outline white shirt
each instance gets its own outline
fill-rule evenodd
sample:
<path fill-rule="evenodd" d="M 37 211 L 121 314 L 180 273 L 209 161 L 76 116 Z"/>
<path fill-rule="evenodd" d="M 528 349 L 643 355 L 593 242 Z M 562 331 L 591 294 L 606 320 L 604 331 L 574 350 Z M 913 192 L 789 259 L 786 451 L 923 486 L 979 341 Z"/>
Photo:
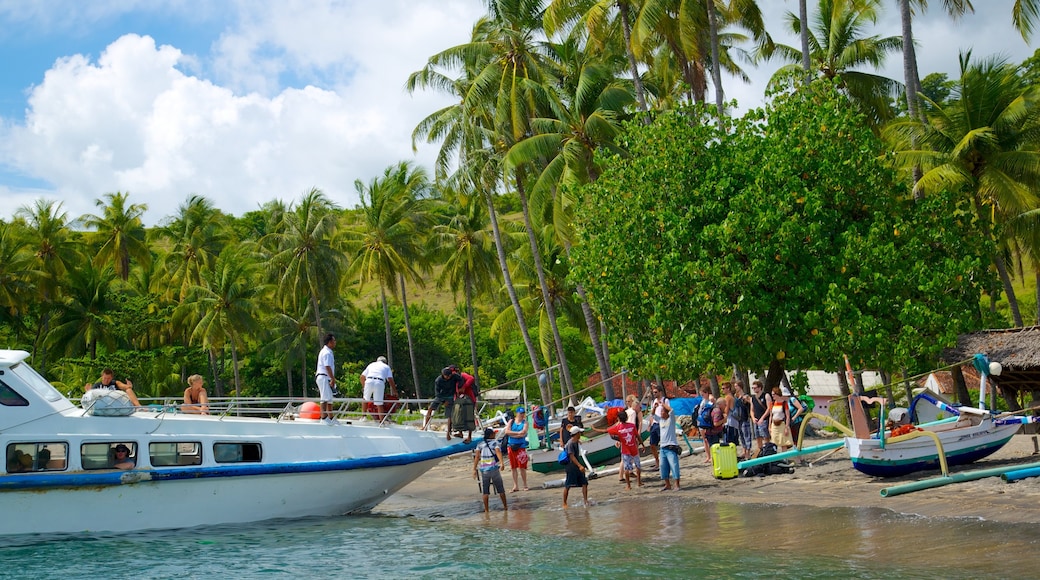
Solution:
<path fill-rule="evenodd" d="M 392 378 L 392 372 L 390 366 L 378 360 L 368 365 L 362 373 L 366 380 L 377 379 L 381 380 L 385 382 L 387 378 Z"/>
<path fill-rule="evenodd" d="M 317 364 L 316 375 L 329 375 L 327 368 L 334 371 L 335 367 L 333 350 L 326 344 L 321 350 L 318 356 Z M 328 378 L 335 378 L 334 375 Z"/>

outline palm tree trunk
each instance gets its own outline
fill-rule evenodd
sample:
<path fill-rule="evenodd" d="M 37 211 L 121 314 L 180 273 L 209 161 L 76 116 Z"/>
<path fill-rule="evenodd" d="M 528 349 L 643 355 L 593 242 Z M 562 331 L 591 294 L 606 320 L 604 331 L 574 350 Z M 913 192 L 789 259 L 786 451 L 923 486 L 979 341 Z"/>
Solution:
<path fill-rule="evenodd" d="M 1008 300 L 1009 305 L 1014 321 L 1015 327 L 1020 328 L 1024 325 L 1013 286 L 1007 271 L 1006 265 L 1001 255 L 994 250 L 991 254 L 991 260 L 996 268 Z M 981 218 L 979 221 L 982 228 L 982 232 L 986 239 L 995 243 L 984 206 L 976 193 L 972 198 L 973 205 L 977 216 Z"/>
<path fill-rule="evenodd" d="M 211 372 L 213 377 L 213 381 L 215 396 L 220 397 L 224 396 L 222 383 L 219 379 L 219 374 L 215 350 L 211 348 L 206 350 L 208 350 L 208 354 Z"/>
<path fill-rule="evenodd" d="M 1003 259 L 998 255 L 994 254 L 991 259 L 996 267 L 1007 297 L 1009 305 L 1013 318 L 1015 326 L 1019 328 L 1024 327 L 1024 322 L 1020 312 L 1019 307 L 1013 286 Z"/>
<path fill-rule="evenodd" d="M 1037 325 L 1040 325 L 1040 263 L 1034 262 L 1035 290 L 1037 310 Z"/>
<path fill-rule="evenodd" d="M 612 376 L 608 357 L 603 346 L 605 342 L 600 340 L 599 325 L 586 296 L 582 283 L 576 283 L 575 288 L 579 297 L 583 314 L 590 339 L 600 372 L 601 380 L 606 381 Z M 604 383 L 604 389 L 606 400 L 614 399 L 612 381 Z M 564 249 L 569 260 L 571 256 L 571 243 L 564 239 Z"/>
<path fill-rule="evenodd" d="M 318 350 L 320 350 L 324 345 L 321 341 L 323 337 L 321 322 L 320 311 L 317 297 L 315 294 L 311 294 L 310 299 L 312 307 L 314 311 L 315 321 L 317 333 L 317 339 L 319 343 Z"/>
<path fill-rule="evenodd" d="M 285 369 L 286 373 L 288 393 L 288 396 L 291 400 L 293 397 L 293 386 L 292 365 L 287 362 Z"/>
<path fill-rule="evenodd" d="M 415 388 L 416 398 L 420 398 L 418 393 L 419 383 L 419 377 L 416 362 L 414 344 L 410 325 L 410 321 L 406 295 L 406 283 L 403 273 L 399 273 L 399 277 L 401 290 L 401 297 L 408 344 L 409 358 L 412 369 L 412 373 L 413 383 Z"/>
<path fill-rule="evenodd" d="M 705 0 L 709 24 L 710 41 L 711 45 L 712 69 L 711 73 L 715 91 L 715 97 L 717 112 L 717 121 L 720 132 L 725 131 L 724 116 L 724 97 L 721 76 L 721 68 L 719 60 L 719 43 L 717 15 L 716 11 L 715 0 Z"/>
<path fill-rule="evenodd" d="M 576 290 L 581 302 L 581 306 L 586 325 L 589 331 L 590 339 L 600 372 L 601 380 L 605 381 L 611 377 L 611 371 L 609 361 L 603 349 L 603 343 L 600 339 L 599 326 L 591 306 L 588 302 L 586 296 L 583 286 L 580 283 L 576 285 Z M 608 401 L 614 399 L 612 383 L 604 383 L 605 389 L 605 394 Z"/>
<path fill-rule="evenodd" d="M 308 386 L 307 377 L 307 364 L 306 351 L 305 347 L 301 346 L 301 397 L 305 399 L 307 396 L 307 384 Z"/>
<path fill-rule="evenodd" d="M 380 293 L 382 306 L 384 317 L 385 332 L 386 350 L 386 354 L 389 366 L 393 367 L 392 346 L 391 330 L 388 306 L 384 287 L 380 281 Z"/>
<path fill-rule="evenodd" d="M 902 34 L 905 88 L 908 116 L 914 120 L 925 121 L 925 117 L 919 106 L 920 81 L 912 30 L 912 14 L 909 4 L 909 0 L 898 0 L 902 27 Z M 923 172 L 919 164 L 912 167 L 912 175 L 914 186 L 922 178 Z M 915 188 L 914 197 L 919 200 L 923 198 L 923 192 Z M 917 140 L 914 136 L 912 147 L 917 149 Z"/>
<path fill-rule="evenodd" d="M 565 396 L 573 396 L 573 387 L 560 333 L 558 328 L 554 302 L 549 291 L 535 231 L 530 216 L 529 204 L 525 191 L 522 172 L 517 171 L 516 179 L 518 196 L 521 202 L 523 216 L 535 268 L 542 294 L 544 305 L 553 335 L 560 367 Z M 546 405 L 551 398 L 544 401 Z"/>
<path fill-rule="evenodd" d="M 474 318 L 472 300 L 473 286 L 471 277 L 467 275 L 465 282 L 466 303 L 467 315 L 467 325 L 469 337 L 475 389 L 478 394 L 480 391 L 480 385 L 478 361 L 474 325 Z"/>
<path fill-rule="evenodd" d="M 806 75 L 806 81 L 811 80 L 811 67 L 808 36 L 808 19 L 807 0 L 799 0 L 800 36 L 803 69 Z"/>
<path fill-rule="evenodd" d="M 644 113 L 648 113 L 648 108 L 645 97 L 645 91 L 638 71 L 638 67 L 632 47 L 630 13 L 630 8 L 626 0 L 618 0 L 618 6 L 622 23 L 623 33 L 626 51 L 635 90 L 637 105 L 640 111 Z M 650 120 L 649 116 L 644 115 L 644 124 L 649 124 Z"/>
<path fill-rule="evenodd" d="M 233 369 L 235 380 L 235 397 L 237 398 L 241 396 L 241 386 L 239 366 L 237 354 L 237 348 L 233 339 L 231 340 L 231 349 Z"/>
<path fill-rule="evenodd" d="M 503 241 L 497 220 L 497 214 L 490 194 L 485 194 L 489 212 L 489 216 L 495 241 L 496 249 L 507 292 L 512 303 L 522 337 L 529 354 L 533 370 L 537 374 L 541 374 L 542 367 L 530 336 L 522 308 L 519 303 L 509 270 Z M 547 401 L 551 400 L 548 391 L 542 388 L 542 397 Z"/>

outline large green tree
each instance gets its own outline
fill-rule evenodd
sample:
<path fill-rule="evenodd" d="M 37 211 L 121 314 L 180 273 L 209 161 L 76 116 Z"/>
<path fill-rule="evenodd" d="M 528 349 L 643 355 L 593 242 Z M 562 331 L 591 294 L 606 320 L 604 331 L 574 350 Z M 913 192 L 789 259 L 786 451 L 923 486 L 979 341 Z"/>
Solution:
<path fill-rule="evenodd" d="M 585 283 L 591 300 L 619 333 L 631 337 L 628 346 L 642 362 L 644 372 L 697 372 L 706 368 L 723 369 L 735 362 L 746 368 L 770 368 L 771 383 L 783 367 L 837 369 L 844 353 L 866 364 L 895 368 L 937 356 L 939 349 L 978 324 L 980 288 L 984 275 L 965 205 L 940 196 L 927 205 L 908 202 L 908 193 L 881 161 L 883 147 L 831 82 L 820 81 L 778 96 L 766 109 L 749 112 L 727 137 L 685 112 L 660 116 L 651 128 L 629 127 L 630 158 L 613 158 L 599 181 L 586 187 L 576 222 L 583 243 L 575 247 L 574 274 Z"/>

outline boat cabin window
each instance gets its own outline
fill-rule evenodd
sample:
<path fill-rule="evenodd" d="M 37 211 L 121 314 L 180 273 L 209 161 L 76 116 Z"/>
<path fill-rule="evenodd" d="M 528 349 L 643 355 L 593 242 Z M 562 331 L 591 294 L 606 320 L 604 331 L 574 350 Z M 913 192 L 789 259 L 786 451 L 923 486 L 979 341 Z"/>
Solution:
<path fill-rule="evenodd" d="M 8 370 L 23 382 L 34 390 L 41 396 L 48 401 L 53 402 L 60 401 L 64 396 L 57 390 L 31 367 L 23 363 L 18 363 L 11 366 Z"/>
<path fill-rule="evenodd" d="M 83 470 L 110 469 L 130 469 L 136 466 L 137 458 L 137 444 L 131 441 L 123 442 L 85 443 L 81 445 L 81 458 Z M 119 453 L 124 446 L 128 450 L 124 453 Z"/>
<path fill-rule="evenodd" d="M 1 379 L 0 380 L 0 404 L 7 406 L 28 406 L 28 401 L 14 390 Z"/>
<path fill-rule="evenodd" d="M 31 442 L 27 443 L 13 443 L 8 445 L 6 451 L 6 472 L 11 473 L 50 471 L 59 471 L 67 469 L 68 445 L 63 442 Z"/>
<path fill-rule="evenodd" d="M 201 442 L 166 442 L 156 443 L 149 443 L 149 454 L 151 466 L 158 467 L 199 465 L 202 463 Z"/>
<path fill-rule="evenodd" d="M 214 443 L 214 458 L 216 462 L 221 463 L 256 462 L 260 462 L 262 458 L 262 450 L 259 443 Z"/>

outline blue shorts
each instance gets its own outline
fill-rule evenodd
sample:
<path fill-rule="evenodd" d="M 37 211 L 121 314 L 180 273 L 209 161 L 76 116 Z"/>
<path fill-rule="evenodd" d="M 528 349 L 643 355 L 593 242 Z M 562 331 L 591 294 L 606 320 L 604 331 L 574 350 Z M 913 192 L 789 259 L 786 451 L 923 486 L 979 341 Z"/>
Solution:
<path fill-rule="evenodd" d="M 626 471 L 634 471 L 638 470 L 641 471 L 641 461 L 639 455 L 628 455 L 622 454 L 622 469 Z"/>
<path fill-rule="evenodd" d="M 652 446 L 659 446 L 661 438 L 660 429 L 660 425 L 657 423 L 652 423 L 649 430 L 649 444 Z"/>

